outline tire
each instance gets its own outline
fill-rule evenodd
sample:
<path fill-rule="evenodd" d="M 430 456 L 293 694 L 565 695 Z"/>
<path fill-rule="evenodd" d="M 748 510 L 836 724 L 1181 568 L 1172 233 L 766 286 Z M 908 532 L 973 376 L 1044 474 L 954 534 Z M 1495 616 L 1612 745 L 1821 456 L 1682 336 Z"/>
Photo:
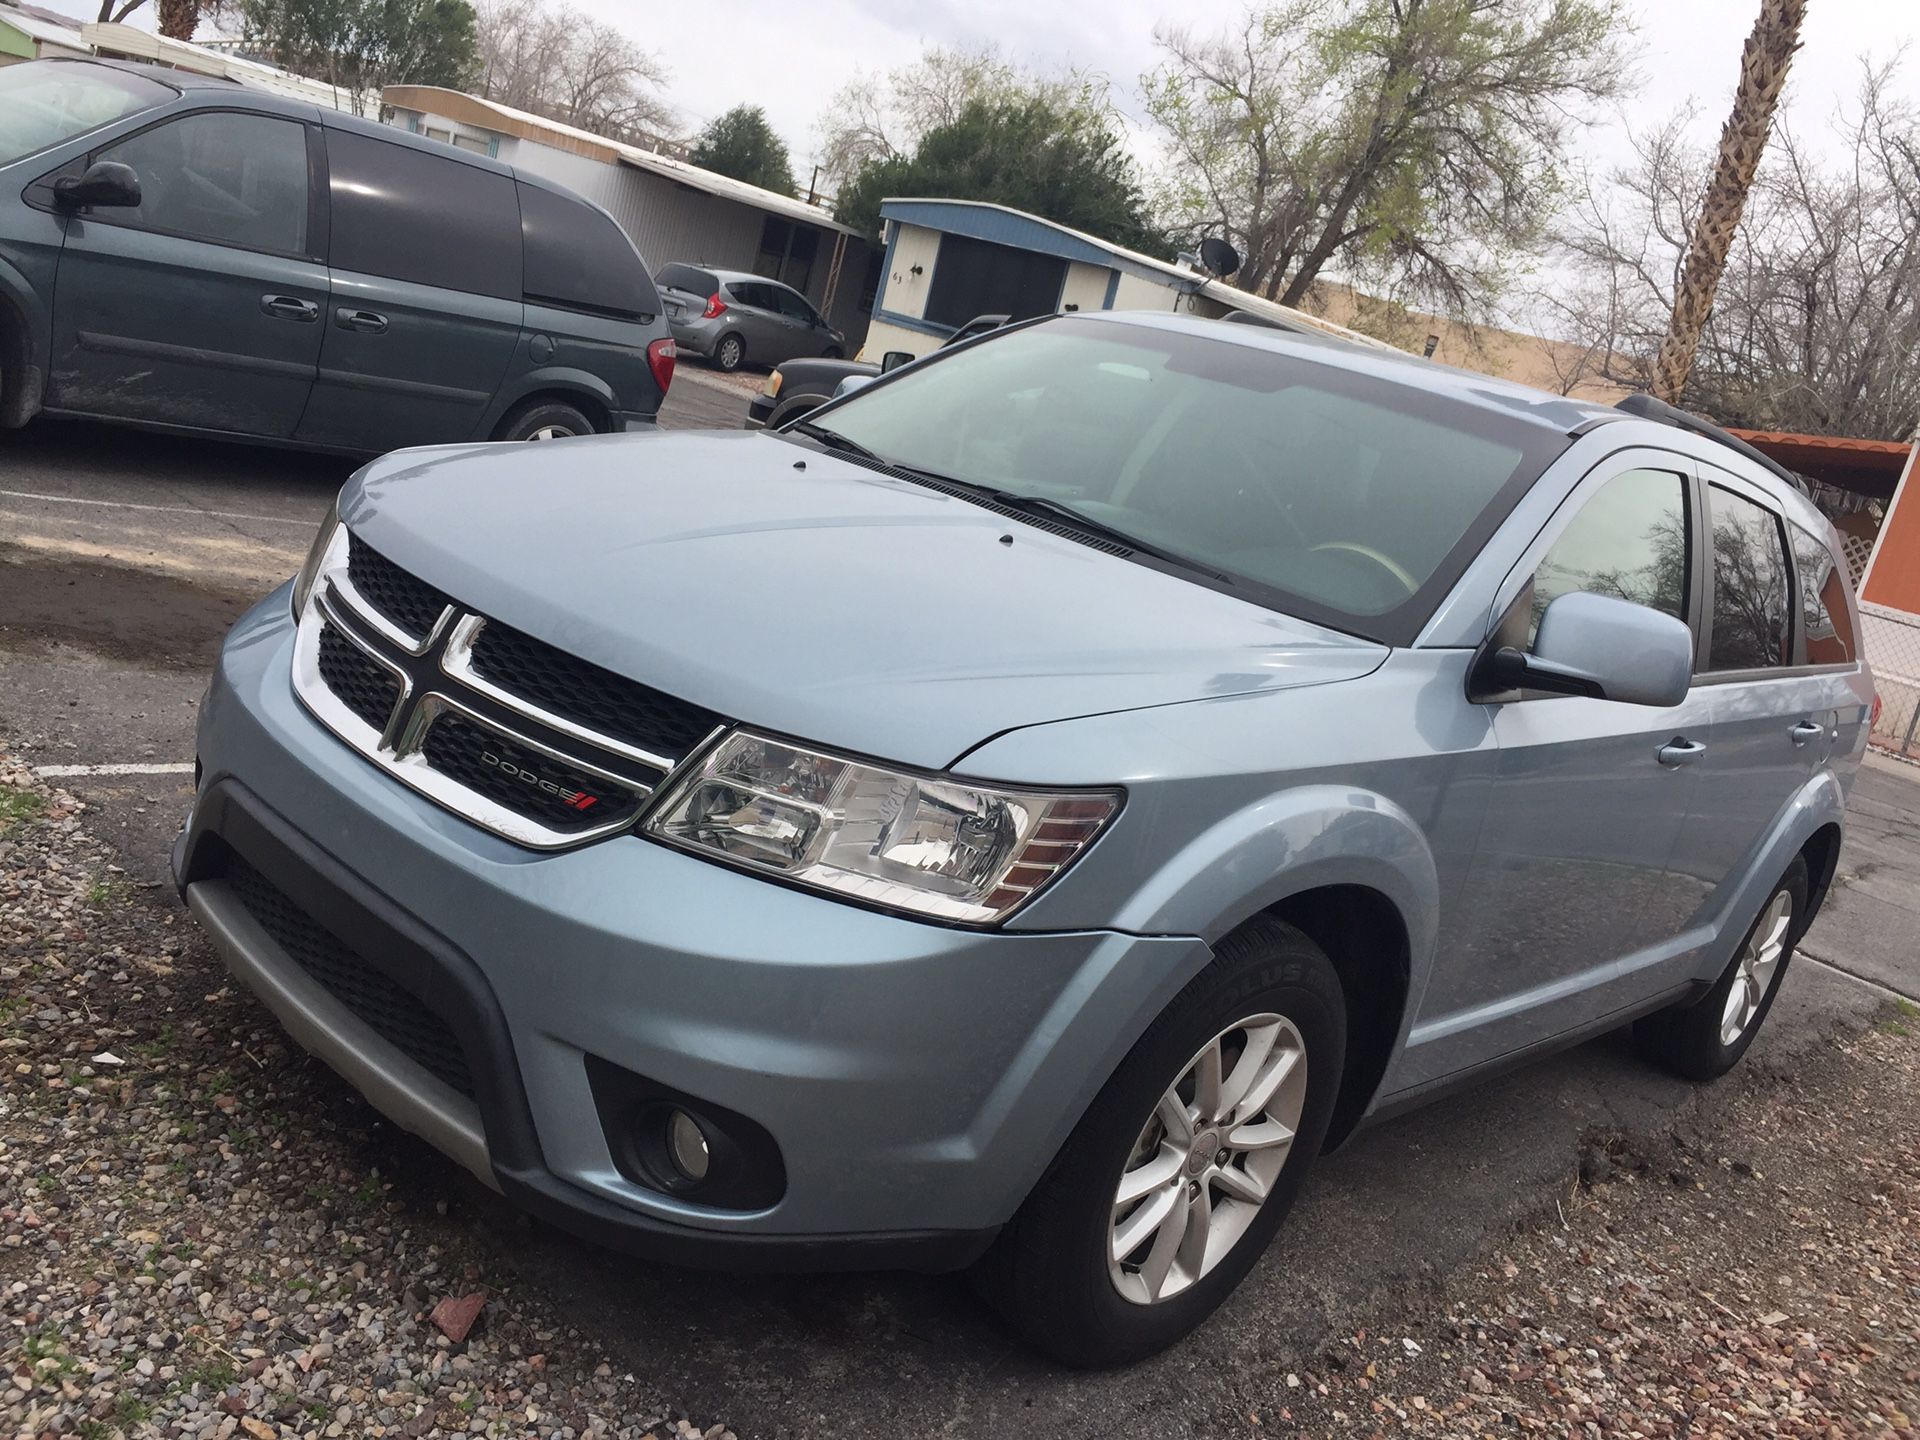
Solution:
<path fill-rule="evenodd" d="M 1797 855 L 1771 893 L 1722 976 L 1704 996 L 1642 1018 L 1634 1027 L 1635 1042 L 1644 1057 L 1684 1078 L 1707 1082 L 1727 1073 L 1743 1057 L 1769 1012 L 1786 973 L 1807 912 L 1810 876 L 1804 858 Z"/>
<path fill-rule="evenodd" d="M 835 346 L 830 346 L 824 352 L 822 358 L 833 360 L 839 360 L 844 358 L 844 353 L 841 347 Z"/>
<path fill-rule="evenodd" d="M 719 341 L 714 350 L 714 364 L 724 372 L 731 373 L 739 370 L 745 362 L 746 352 L 743 339 L 736 333 L 728 333 Z"/>
<path fill-rule="evenodd" d="M 536 399 L 516 409 L 498 427 L 494 439 L 505 441 L 524 441 L 557 439 L 596 433 L 596 426 L 582 410 L 566 402 Z"/>
<path fill-rule="evenodd" d="M 1220 943 L 1214 961 L 1188 984 L 1140 1038 L 1093 1102 L 1055 1161 L 973 1273 L 976 1286 L 1012 1328 L 1036 1348 L 1073 1367 L 1096 1368 L 1126 1364 L 1161 1350 L 1194 1329 L 1227 1297 L 1260 1257 L 1288 1211 L 1324 1139 L 1339 1089 L 1347 1036 L 1345 1001 L 1338 976 L 1323 951 L 1293 926 L 1260 916 Z M 1251 1048 L 1249 1031 L 1232 1029 L 1244 1020 L 1278 1021 L 1267 1064 L 1294 1048 L 1297 1058 L 1261 1112 L 1217 1126 L 1200 1125 L 1184 1150 L 1162 1119 L 1164 1104 L 1191 1099 L 1189 1070 L 1226 1031 L 1221 1067 L 1228 1092 L 1236 1085 L 1235 1064 Z M 1197 1267 L 1176 1255 L 1163 1269 L 1161 1298 L 1149 1301 L 1149 1275 L 1161 1235 L 1190 1246 L 1195 1165 L 1219 1236 L 1206 1232 Z M 1299 1111 L 1290 1145 L 1222 1149 L 1228 1163 L 1206 1164 L 1214 1140 L 1252 1133 L 1297 1102 Z M 1278 1172 L 1268 1171 L 1264 1200 L 1251 1209 L 1215 1177 L 1278 1154 Z M 1175 1167 L 1128 1209 L 1116 1200 L 1124 1172 L 1146 1181 L 1162 1164 Z M 1185 1215 L 1171 1232 L 1146 1220 L 1148 1209 L 1162 1199 Z M 1135 1238 L 1118 1263 L 1109 1256 Z M 1304 1056 L 1304 1083 L 1294 1074 Z"/>

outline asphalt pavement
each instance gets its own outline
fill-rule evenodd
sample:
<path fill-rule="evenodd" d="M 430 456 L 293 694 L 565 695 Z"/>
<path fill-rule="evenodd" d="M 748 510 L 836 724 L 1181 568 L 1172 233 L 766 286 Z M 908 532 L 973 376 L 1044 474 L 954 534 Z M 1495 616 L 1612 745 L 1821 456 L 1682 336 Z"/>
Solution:
<path fill-rule="evenodd" d="M 756 1419 L 764 1430 L 815 1428 L 827 1414 L 888 1421 L 901 1434 L 1012 1425 L 1034 1435 L 1137 1433 L 1144 1414 L 1229 1417 L 1246 1377 L 1290 1368 L 1349 1325 L 1356 1312 L 1419 1293 L 1564 1196 L 1584 1145 L 1597 1134 L 1663 1138 L 1710 1129 L 1729 1086 L 1694 1088 L 1648 1069 L 1616 1033 L 1364 1134 L 1323 1163 L 1280 1241 L 1202 1339 L 1121 1376 L 1064 1375 L 1021 1354 L 953 1278 L 847 1276 L 789 1279 L 695 1276 L 625 1260 L 524 1222 L 500 1201 L 421 1146 L 415 1173 L 434 1175 L 518 1279 L 602 1339 L 615 1366 L 639 1372 L 695 1412 Z M 146 904 L 169 905 L 165 851 L 188 800 L 194 717 L 209 662 L 226 627 L 247 604 L 291 573 L 352 461 L 76 425 L 44 423 L 0 435 L 0 729 L 36 767 L 61 767 Z M 1840 882 L 1743 1070 L 1790 1083 L 1797 1059 L 1878 1013 L 1896 993 L 1920 999 L 1920 769 L 1876 758 L 1857 781 Z M 738 383 L 682 371 L 661 420 L 666 426 L 738 426 L 746 401 Z"/>

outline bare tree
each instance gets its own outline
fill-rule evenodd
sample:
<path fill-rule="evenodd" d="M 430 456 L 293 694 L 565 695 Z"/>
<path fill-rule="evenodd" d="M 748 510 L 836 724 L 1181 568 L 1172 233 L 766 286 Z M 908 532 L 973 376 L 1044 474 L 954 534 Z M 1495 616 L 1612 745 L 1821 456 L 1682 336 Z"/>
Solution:
<path fill-rule="evenodd" d="M 543 0 L 483 0 L 478 4 L 481 96 L 619 140 L 651 140 L 678 127 L 675 116 L 657 93 L 668 77 L 664 64 L 615 26 L 585 16 L 570 6 Z"/>
<path fill-rule="evenodd" d="M 148 0 L 101 0 L 97 17 L 98 23 L 119 23 L 145 4 Z"/>
<path fill-rule="evenodd" d="M 1753 185 L 1679 402 L 1732 425 L 1903 439 L 1920 426 L 1920 109 L 1902 83 L 1902 59 L 1898 58 L 1865 66 L 1856 102 L 1836 123 L 1845 158 L 1825 164 L 1791 131 L 1783 130 Z M 1637 389 L 1649 388 L 1679 292 L 1714 158 L 1685 142 L 1685 114 L 1635 139 L 1634 162 L 1584 185 L 1558 239 L 1554 282 L 1535 297 L 1534 324 L 1579 346 L 1590 359 L 1586 376 Z"/>
<path fill-rule="evenodd" d="M 1745 45 L 1732 111 L 1723 128 L 1717 160 L 1692 235 L 1667 334 L 1656 358 L 1653 393 L 1670 402 L 1677 401 L 1684 387 L 1767 141 L 1804 21 L 1806 0 L 1765 0 Z"/>

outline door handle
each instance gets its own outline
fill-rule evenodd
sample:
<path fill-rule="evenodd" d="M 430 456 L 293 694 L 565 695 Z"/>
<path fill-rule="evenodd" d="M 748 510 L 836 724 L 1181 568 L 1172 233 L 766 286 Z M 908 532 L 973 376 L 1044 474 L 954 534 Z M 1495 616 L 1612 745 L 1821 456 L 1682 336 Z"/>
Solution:
<path fill-rule="evenodd" d="M 269 294 L 261 296 L 260 307 L 262 312 L 271 317 L 303 323 L 310 323 L 318 318 L 319 308 L 317 304 L 293 296 Z"/>
<path fill-rule="evenodd" d="M 344 307 L 336 309 L 336 322 L 342 328 L 358 332 L 374 334 L 384 333 L 388 327 L 387 317 L 375 312 Z"/>
<path fill-rule="evenodd" d="M 1683 737 L 1676 737 L 1658 749 L 1657 758 L 1661 765 L 1675 768 L 1693 763 L 1703 756 L 1706 750 L 1705 743 L 1688 740 Z"/>
<path fill-rule="evenodd" d="M 1819 723 L 1811 720 L 1803 720 L 1792 725 L 1788 731 L 1795 747 L 1802 747 L 1814 740 L 1821 738 L 1826 734 L 1826 727 Z"/>

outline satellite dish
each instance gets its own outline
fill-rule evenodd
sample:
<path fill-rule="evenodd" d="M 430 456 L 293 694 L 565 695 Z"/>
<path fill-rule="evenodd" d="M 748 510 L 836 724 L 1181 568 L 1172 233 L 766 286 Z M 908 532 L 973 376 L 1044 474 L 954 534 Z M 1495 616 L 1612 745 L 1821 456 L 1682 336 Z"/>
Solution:
<path fill-rule="evenodd" d="M 1241 258 L 1237 251 L 1226 241 L 1217 237 L 1206 237 L 1200 242 L 1199 251 L 1201 262 L 1205 269 L 1215 276 L 1225 278 L 1240 269 Z"/>

